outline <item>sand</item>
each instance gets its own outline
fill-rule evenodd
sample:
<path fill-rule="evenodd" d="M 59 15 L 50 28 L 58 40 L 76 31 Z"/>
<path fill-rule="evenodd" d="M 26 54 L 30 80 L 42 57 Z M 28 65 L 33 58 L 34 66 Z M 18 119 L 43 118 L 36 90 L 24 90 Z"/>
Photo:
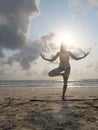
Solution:
<path fill-rule="evenodd" d="M 10 88 L 2 87 L 4 88 L 0 88 L 0 130 L 98 130 L 98 88 L 92 87 L 94 88 L 88 87 L 79 87 L 81 88 L 75 87 L 69 87 L 66 94 L 66 101 L 61 101 L 61 97 L 62 89 L 60 88 L 33 88 L 16 88 L 8 87 Z"/>

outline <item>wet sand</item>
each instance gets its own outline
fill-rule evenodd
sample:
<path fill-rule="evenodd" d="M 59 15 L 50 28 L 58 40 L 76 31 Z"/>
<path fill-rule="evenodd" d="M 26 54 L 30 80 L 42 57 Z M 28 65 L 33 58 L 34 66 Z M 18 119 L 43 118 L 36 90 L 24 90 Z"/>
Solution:
<path fill-rule="evenodd" d="M 98 88 L 92 87 L 94 88 L 88 87 L 78 87 L 80 88 L 74 87 L 69 87 L 66 94 L 66 101 L 61 101 L 61 97 L 62 89 L 60 88 L 29 88 L 16 88 L 8 87 L 10 88 L 2 87 L 4 88 L 0 88 L 0 130 L 98 130 Z"/>

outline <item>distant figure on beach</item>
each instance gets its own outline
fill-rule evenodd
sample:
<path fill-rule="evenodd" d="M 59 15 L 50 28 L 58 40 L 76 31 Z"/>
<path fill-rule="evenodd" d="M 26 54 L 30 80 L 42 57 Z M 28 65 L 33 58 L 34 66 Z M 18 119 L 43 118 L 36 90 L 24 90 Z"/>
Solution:
<path fill-rule="evenodd" d="M 65 93 L 67 88 L 67 84 L 70 72 L 71 66 L 70 68 L 69 57 L 71 57 L 76 60 L 79 60 L 86 57 L 89 53 L 90 52 L 84 53 L 84 56 L 77 58 L 79 57 L 77 57 L 69 51 L 67 51 L 66 46 L 64 43 L 61 43 L 60 50 L 61 51 L 57 52 L 55 56 L 54 56 L 50 59 L 45 58 L 45 57 L 41 52 L 41 57 L 45 60 L 52 62 L 54 61 L 59 57 L 60 62 L 58 68 L 56 68 L 50 71 L 48 74 L 50 77 L 57 76 L 62 76 L 63 78 L 64 83 L 62 95 L 62 101 L 66 100 L 65 99 Z"/>

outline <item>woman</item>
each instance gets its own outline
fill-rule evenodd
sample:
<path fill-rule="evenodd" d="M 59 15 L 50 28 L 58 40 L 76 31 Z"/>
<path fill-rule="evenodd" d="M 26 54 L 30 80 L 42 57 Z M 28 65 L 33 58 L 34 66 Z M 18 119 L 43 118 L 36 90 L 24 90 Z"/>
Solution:
<path fill-rule="evenodd" d="M 60 51 L 61 52 L 57 52 L 55 56 L 54 56 L 50 59 L 44 58 L 46 57 L 42 54 L 41 53 L 41 57 L 45 60 L 52 62 L 58 58 L 59 57 L 60 62 L 59 67 L 54 69 L 47 74 L 51 77 L 56 76 L 62 76 L 63 78 L 64 83 L 62 95 L 62 99 L 64 102 L 65 98 L 65 93 L 67 88 L 67 84 L 70 72 L 70 70 L 69 57 L 71 57 L 76 60 L 79 60 L 86 57 L 89 53 L 89 52 L 84 54 L 84 56 L 80 57 L 79 58 L 74 55 L 69 51 L 66 50 L 66 46 L 63 44 L 61 44 Z"/>

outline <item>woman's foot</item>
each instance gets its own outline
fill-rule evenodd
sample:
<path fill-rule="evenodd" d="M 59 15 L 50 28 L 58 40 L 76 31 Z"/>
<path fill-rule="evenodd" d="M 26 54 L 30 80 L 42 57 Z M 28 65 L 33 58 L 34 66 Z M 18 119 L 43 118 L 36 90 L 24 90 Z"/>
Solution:
<path fill-rule="evenodd" d="M 62 97 L 62 101 L 65 101 L 65 97 Z"/>

